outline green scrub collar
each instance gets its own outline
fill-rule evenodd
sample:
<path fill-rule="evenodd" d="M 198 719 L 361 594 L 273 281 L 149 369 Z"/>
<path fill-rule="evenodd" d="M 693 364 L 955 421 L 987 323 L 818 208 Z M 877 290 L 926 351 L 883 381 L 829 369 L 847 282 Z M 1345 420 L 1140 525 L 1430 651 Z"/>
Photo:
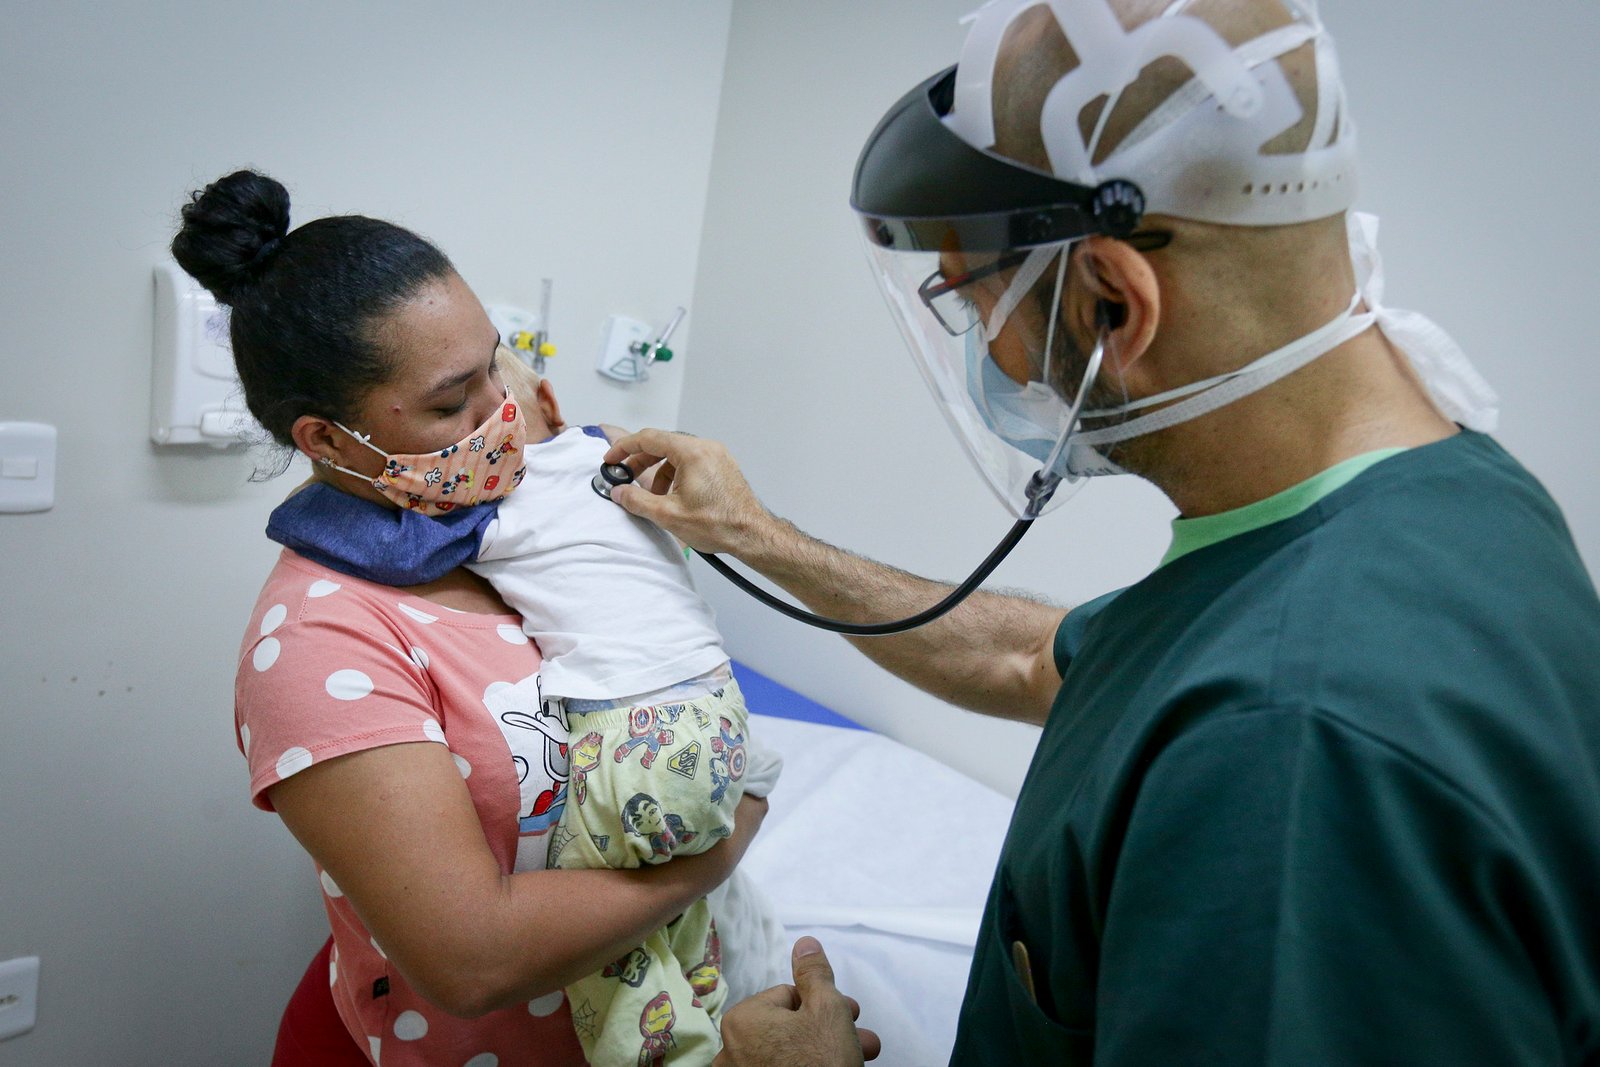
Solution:
<path fill-rule="evenodd" d="M 1388 448 L 1365 453 L 1348 459 L 1272 496 L 1245 506 L 1216 514 L 1193 519 L 1176 518 L 1172 522 L 1173 541 L 1158 566 L 1164 566 L 1189 553 L 1227 539 L 1289 518 L 1300 513 L 1351 481 L 1376 463 L 1407 450 L 1403 448 Z"/>

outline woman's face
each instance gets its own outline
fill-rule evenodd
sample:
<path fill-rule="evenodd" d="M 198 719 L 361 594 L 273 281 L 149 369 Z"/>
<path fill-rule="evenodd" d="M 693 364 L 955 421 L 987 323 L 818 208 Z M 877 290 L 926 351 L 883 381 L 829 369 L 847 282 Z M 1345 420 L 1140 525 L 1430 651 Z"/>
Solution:
<path fill-rule="evenodd" d="M 500 339 L 482 306 L 465 282 L 454 274 L 424 287 L 416 296 L 386 317 L 377 327 L 377 339 L 394 363 L 390 379 L 370 391 L 350 428 L 371 436 L 373 444 L 388 453 L 411 454 L 437 451 L 467 437 L 498 409 L 505 399 L 505 385 L 495 358 Z M 375 472 L 382 466 L 380 457 L 363 448 Z"/>
<path fill-rule="evenodd" d="M 375 326 L 375 339 L 393 363 L 389 380 L 372 388 L 348 423 L 350 430 L 370 436 L 372 446 L 387 454 L 410 455 L 439 451 L 466 438 L 502 405 L 506 391 L 496 359 L 499 337 L 478 299 L 455 273 L 429 284 Z M 326 456 L 336 464 L 374 480 L 384 468 L 384 457 L 358 442 L 328 419 L 307 415 L 298 420 L 293 431 L 296 445 L 315 461 Z M 318 476 L 340 489 L 382 504 L 390 502 L 363 480 L 318 469 Z"/>

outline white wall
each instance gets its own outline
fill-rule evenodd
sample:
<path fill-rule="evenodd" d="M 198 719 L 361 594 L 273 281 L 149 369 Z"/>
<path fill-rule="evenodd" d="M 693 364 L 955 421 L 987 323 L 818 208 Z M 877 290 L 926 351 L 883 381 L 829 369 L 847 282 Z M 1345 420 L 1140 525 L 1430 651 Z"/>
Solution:
<path fill-rule="evenodd" d="M 52 513 L 0 518 L 0 957 L 44 956 L 40 1027 L 0 1047 L 7 1065 L 263 1063 L 281 1004 L 324 926 L 308 862 L 275 819 L 251 811 L 231 729 L 231 666 L 244 616 L 274 553 L 259 531 L 287 484 L 247 485 L 251 459 L 235 453 L 166 452 L 147 443 L 151 265 L 165 252 L 181 195 L 237 165 L 257 165 L 290 184 L 297 222 L 337 210 L 391 217 L 438 240 L 485 300 L 534 303 L 541 276 L 556 278 L 554 378 L 569 414 L 632 425 L 675 424 L 727 440 L 770 505 L 827 539 L 938 577 L 962 576 L 1008 525 L 933 410 L 869 277 L 846 203 L 855 152 L 883 110 L 921 77 L 955 60 L 968 0 L 740 2 L 729 0 L 421 3 L 75 3 L 8 9 L 0 49 L 0 419 L 44 420 L 60 427 L 62 485 Z M 1534 0 L 1507 25 L 1503 5 L 1327 0 L 1324 13 L 1339 37 L 1367 158 L 1363 206 L 1384 215 L 1392 303 L 1424 309 L 1457 335 L 1506 398 L 1502 440 L 1551 486 L 1592 568 L 1600 563 L 1595 384 L 1587 319 L 1600 226 L 1586 199 L 1600 148 L 1585 106 L 1600 94 L 1584 45 L 1600 38 L 1600 8 L 1558 0 Z M 782 681 L 1005 788 L 1015 788 L 1034 735 L 951 711 L 882 675 L 840 640 L 780 619 L 704 573 L 734 653 Z M 1096 483 L 1033 532 L 994 579 L 1070 602 L 1139 578 L 1164 550 L 1170 506 L 1138 481 Z M 605 384 L 590 369 L 601 319 L 612 311 L 661 320 L 680 302 L 691 307 L 675 362 L 641 390 Z"/>
<path fill-rule="evenodd" d="M 437 240 L 483 299 L 537 304 L 540 277 L 555 278 L 553 379 L 569 414 L 623 423 L 674 422 L 682 379 L 675 363 L 638 390 L 607 386 L 591 369 L 603 316 L 614 311 L 659 320 L 691 296 L 729 22 L 730 0 L 541 2 L 262 4 L 170 0 L 154 3 L 8 4 L 0 44 L 0 419 L 53 422 L 60 430 L 60 482 L 53 512 L 0 518 L 0 959 L 38 953 L 44 960 L 38 1029 L 0 1045 L 5 1065 L 264 1064 L 283 1002 L 326 930 L 309 861 L 275 818 L 251 810 L 231 724 L 233 662 L 247 612 L 276 551 L 261 535 L 267 513 L 293 481 L 248 485 L 252 459 L 237 453 L 160 450 L 148 442 L 152 264 L 165 253 L 183 195 L 236 166 L 256 165 L 290 185 L 296 223 L 337 211 L 390 217 Z"/>
<path fill-rule="evenodd" d="M 855 155 L 882 112 L 922 78 L 955 61 L 970 0 L 829 1 L 804 5 L 741 3 L 735 9 L 696 299 L 697 331 L 682 415 L 683 428 L 727 441 L 768 506 L 825 539 L 935 577 L 963 577 L 1007 528 L 1009 517 L 971 470 L 913 370 L 865 264 L 847 201 Z M 1600 38 L 1600 7 L 1547 0 L 1517 7 L 1427 0 L 1328 0 L 1321 7 L 1339 42 L 1366 161 L 1362 208 L 1382 215 L 1391 306 L 1423 309 L 1454 334 L 1504 396 L 1501 441 L 1545 481 L 1566 512 L 1591 570 L 1600 566 L 1600 495 L 1595 478 L 1597 377 L 1588 309 L 1596 289 L 1600 220 L 1589 204 L 1600 144 L 1585 104 L 1600 97 L 1600 75 L 1586 46 Z M 884 675 L 838 638 L 811 631 L 758 607 L 706 570 L 701 586 L 715 603 L 734 654 L 806 694 L 1008 790 L 1018 785 L 1036 734 L 957 712 Z M 1143 482 L 1099 480 L 1042 523 L 991 579 L 1072 603 L 1142 577 L 1164 551 L 1172 507 Z"/>

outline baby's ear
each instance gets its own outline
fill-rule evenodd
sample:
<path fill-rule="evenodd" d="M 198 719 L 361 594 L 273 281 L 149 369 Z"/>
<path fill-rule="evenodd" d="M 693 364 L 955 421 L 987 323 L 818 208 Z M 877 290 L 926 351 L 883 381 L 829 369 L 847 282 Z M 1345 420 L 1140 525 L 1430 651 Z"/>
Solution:
<path fill-rule="evenodd" d="M 559 434 L 567 428 L 562 416 L 559 405 L 555 397 L 554 391 L 548 379 L 539 379 L 536 391 L 536 402 L 540 413 L 551 434 Z"/>

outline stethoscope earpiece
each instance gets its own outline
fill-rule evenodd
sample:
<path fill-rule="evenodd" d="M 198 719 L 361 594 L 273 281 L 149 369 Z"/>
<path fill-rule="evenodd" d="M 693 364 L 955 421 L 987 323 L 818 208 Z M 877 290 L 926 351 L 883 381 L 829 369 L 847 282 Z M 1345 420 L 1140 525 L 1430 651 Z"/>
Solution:
<path fill-rule="evenodd" d="M 613 487 L 632 483 L 636 479 L 631 469 L 622 464 L 606 464 L 601 467 L 600 473 L 594 476 L 591 485 L 596 494 L 607 500 L 611 500 L 611 491 Z"/>

